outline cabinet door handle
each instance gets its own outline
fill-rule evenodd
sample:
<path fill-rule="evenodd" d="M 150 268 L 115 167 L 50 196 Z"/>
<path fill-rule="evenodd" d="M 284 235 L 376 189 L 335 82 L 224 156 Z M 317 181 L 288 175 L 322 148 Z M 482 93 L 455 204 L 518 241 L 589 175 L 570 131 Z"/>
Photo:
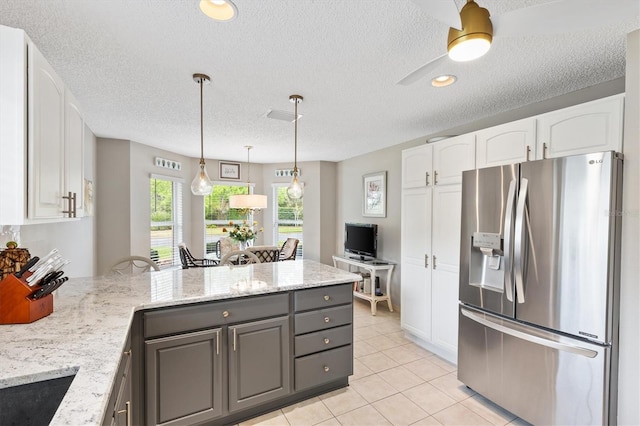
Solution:
<path fill-rule="evenodd" d="M 330 370 L 329 366 L 326 366 L 326 364 L 323 368 L 324 372 L 329 372 Z"/>
<path fill-rule="evenodd" d="M 323 298 L 325 301 L 329 301 L 330 300 L 330 296 L 326 295 L 325 294 Z"/>
<path fill-rule="evenodd" d="M 547 157 L 547 150 L 548 148 L 546 143 L 543 143 L 543 152 L 542 159 L 546 159 Z"/>
<path fill-rule="evenodd" d="M 526 161 L 530 161 L 530 157 L 531 149 L 529 145 L 526 145 Z"/>
<path fill-rule="evenodd" d="M 438 181 L 438 172 L 434 170 L 434 180 L 433 184 L 436 185 L 437 185 Z"/>
<path fill-rule="evenodd" d="M 126 414 L 126 426 L 130 426 L 132 425 L 131 418 L 130 401 L 126 401 L 125 404 L 125 408 L 126 409 L 117 411 L 118 415 L 122 414 Z"/>
<path fill-rule="evenodd" d="M 219 355 L 219 345 L 220 335 L 220 331 L 216 331 L 216 355 Z"/>
<path fill-rule="evenodd" d="M 236 339 L 237 337 L 236 328 L 233 328 L 233 350 L 235 353 L 236 349 Z"/>
<path fill-rule="evenodd" d="M 323 340 L 325 344 L 329 344 L 330 343 L 330 339 L 328 338 L 324 338 Z"/>
<path fill-rule="evenodd" d="M 62 196 L 62 198 L 68 200 L 68 208 L 67 210 L 63 210 L 62 213 L 68 214 L 71 219 L 71 217 L 75 218 L 76 216 L 76 193 L 68 192 L 67 196 Z"/>
<path fill-rule="evenodd" d="M 436 267 L 436 257 L 437 256 L 433 255 L 432 267 L 435 271 Z"/>
<path fill-rule="evenodd" d="M 424 267 L 427 268 L 429 267 L 429 255 L 427 254 L 425 254 L 424 261 Z"/>
<path fill-rule="evenodd" d="M 132 354 L 132 350 L 130 349 L 126 351 L 122 354 L 129 356 L 133 355 Z"/>
<path fill-rule="evenodd" d="M 425 172 L 425 185 L 428 186 L 429 186 L 429 172 Z"/>
<path fill-rule="evenodd" d="M 324 321 L 325 323 L 329 323 L 330 322 L 330 318 L 328 317 L 324 317 Z"/>

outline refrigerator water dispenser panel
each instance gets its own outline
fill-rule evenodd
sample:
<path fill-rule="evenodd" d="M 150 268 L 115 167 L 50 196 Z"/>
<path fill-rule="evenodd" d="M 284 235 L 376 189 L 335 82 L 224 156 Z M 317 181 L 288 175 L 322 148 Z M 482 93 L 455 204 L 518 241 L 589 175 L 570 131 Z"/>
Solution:
<path fill-rule="evenodd" d="M 471 240 L 469 273 L 470 285 L 476 286 L 499 292 L 503 292 L 504 288 L 503 241 L 501 234 L 495 233 L 490 233 L 474 232 Z"/>

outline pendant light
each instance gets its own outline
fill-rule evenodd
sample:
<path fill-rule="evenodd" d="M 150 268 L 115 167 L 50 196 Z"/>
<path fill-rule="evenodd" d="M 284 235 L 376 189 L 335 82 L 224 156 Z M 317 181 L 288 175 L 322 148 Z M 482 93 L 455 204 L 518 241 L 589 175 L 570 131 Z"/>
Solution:
<path fill-rule="evenodd" d="M 202 74 L 194 74 L 193 77 L 194 81 L 200 85 L 200 134 L 201 138 L 200 145 L 201 145 L 200 168 L 191 184 L 191 190 L 194 195 L 204 196 L 209 195 L 212 191 L 213 185 L 205 169 L 205 163 L 203 155 L 203 84 L 211 82 L 209 76 Z"/>
<path fill-rule="evenodd" d="M 297 113 L 298 104 L 303 101 L 303 97 L 299 95 L 291 95 L 289 98 L 290 102 L 294 103 L 295 107 L 294 118 L 294 160 L 293 179 L 291 183 L 287 189 L 287 196 L 292 200 L 299 200 L 303 198 L 303 188 L 298 180 L 298 176 L 299 172 L 297 166 L 297 133 L 298 111 Z"/>
<path fill-rule="evenodd" d="M 229 204 L 230 208 L 243 209 L 241 210 L 250 211 L 267 208 L 267 196 L 265 195 L 251 194 L 250 169 L 250 150 L 254 147 L 250 146 L 244 146 L 247 150 L 247 194 L 233 195 L 229 197 Z"/>
<path fill-rule="evenodd" d="M 490 14 L 488 10 L 477 5 L 474 0 L 467 0 L 467 2 L 460 12 L 460 17 L 462 26 L 462 30 L 458 30 L 454 28 L 449 28 L 448 41 L 448 54 L 449 58 L 455 61 L 468 61 L 476 59 L 487 53 L 491 46 L 493 31 L 492 23 L 490 19 Z"/>

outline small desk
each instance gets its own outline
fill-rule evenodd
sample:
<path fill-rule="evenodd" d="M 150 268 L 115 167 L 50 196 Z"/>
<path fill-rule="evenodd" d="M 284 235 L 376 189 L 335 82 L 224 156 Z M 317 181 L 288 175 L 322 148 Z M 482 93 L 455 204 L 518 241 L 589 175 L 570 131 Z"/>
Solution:
<path fill-rule="evenodd" d="M 376 315 L 377 309 L 376 307 L 378 302 L 386 301 L 390 312 L 393 312 L 393 308 L 390 295 L 390 285 L 392 273 L 396 264 L 387 261 L 379 260 L 361 260 L 343 256 L 337 256 L 332 256 L 334 265 L 337 268 L 339 264 L 352 265 L 370 272 L 371 276 L 371 294 L 358 291 L 353 292 L 353 296 L 370 301 L 371 307 L 371 314 Z M 377 271 L 387 271 L 384 294 L 381 296 L 375 296 L 375 279 Z"/>

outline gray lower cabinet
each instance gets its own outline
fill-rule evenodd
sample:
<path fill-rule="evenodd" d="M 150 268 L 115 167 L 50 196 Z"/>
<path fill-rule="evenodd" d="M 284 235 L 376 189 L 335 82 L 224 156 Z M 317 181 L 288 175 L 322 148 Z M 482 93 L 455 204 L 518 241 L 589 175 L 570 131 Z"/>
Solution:
<path fill-rule="evenodd" d="M 139 315 L 137 340 L 143 348 L 144 356 L 139 356 L 143 378 L 138 380 L 141 389 L 134 388 L 134 401 L 140 398 L 144 413 L 136 413 L 135 421 L 149 425 L 232 424 L 304 399 L 345 386 L 353 370 L 352 351 L 352 283 L 307 290 L 290 291 L 145 311 Z"/>
<path fill-rule="evenodd" d="M 132 359 L 131 340 L 129 335 L 126 340 L 125 347 L 121 357 L 113 387 L 102 424 L 105 426 L 128 426 L 132 425 Z"/>
<path fill-rule="evenodd" d="M 194 424 L 216 418 L 222 414 L 222 359 L 221 336 L 222 328 L 208 330 L 155 339 L 145 342 L 146 398 L 146 423 L 162 425 Z"/>
<path fill-rule="evenodd" d="M 228 343 L 229 363 L 229 411 L 233 412 L 285 396 L 290 393 L 290 360 L 289 337 L 289 317 L 287 316 L 228 327 L 229 329 Z"/>

